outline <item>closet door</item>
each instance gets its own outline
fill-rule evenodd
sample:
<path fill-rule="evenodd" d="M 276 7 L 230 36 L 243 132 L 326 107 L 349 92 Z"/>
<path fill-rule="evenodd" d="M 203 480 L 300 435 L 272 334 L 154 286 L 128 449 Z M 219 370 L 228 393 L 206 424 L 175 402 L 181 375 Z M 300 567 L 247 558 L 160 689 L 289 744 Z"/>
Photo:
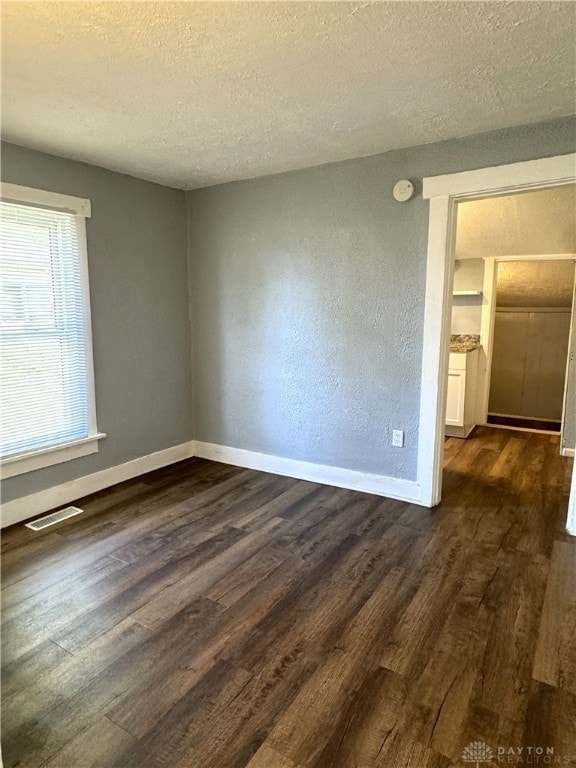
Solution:
<path fill-rule="evenodd" d="M 526 363 L 529 317 L 527 313 L 519 312 L 500 312 L 496 310 L 489 401 L 489 412 L 494 414 L 511 415 L 522 415 L 522 406 L 524 371 Z"/>
<path fill-rule="evenodd" d="M 562 416 L 563 399 L 567 360 L 570 325 L 570 312 L 531 312 L 529 319 L 521 414 L 530 417 L 560 421 Z"/>
<path fill-rule="evenodd" d="M 489 405 L 490 413 L 537 419 L 561 420 L 562 411 L 570 325 L 570 312 L 526 311 L 522 312 L 496 311 Z"/>

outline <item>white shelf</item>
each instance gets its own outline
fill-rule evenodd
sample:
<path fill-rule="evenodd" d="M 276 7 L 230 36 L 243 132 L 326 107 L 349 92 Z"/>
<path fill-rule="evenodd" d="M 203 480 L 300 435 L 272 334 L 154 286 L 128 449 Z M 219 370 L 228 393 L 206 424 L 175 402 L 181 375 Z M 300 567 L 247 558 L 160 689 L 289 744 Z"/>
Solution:
<path fill-rule="evenodd" d="M 453 292 L 453 296 L 480 296 L 482 295 L 482 291 L 478 290 L 458 290 L 460 291 L 455 291 Z"/>

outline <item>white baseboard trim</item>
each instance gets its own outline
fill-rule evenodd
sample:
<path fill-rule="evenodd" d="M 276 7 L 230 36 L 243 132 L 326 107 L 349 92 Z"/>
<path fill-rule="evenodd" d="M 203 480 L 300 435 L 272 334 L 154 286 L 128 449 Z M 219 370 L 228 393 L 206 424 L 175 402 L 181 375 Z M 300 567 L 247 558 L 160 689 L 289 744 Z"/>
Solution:
<path fill-rule="evenodd" d="M 418 504 L 421 504 L 420 487 L 417 482 L 353 470 L 318 464 L 214 444 L 197 441 L 195 451 L 197 457 L 299 479 L 387 497 Z"/>
<path fill-rule="evenodd" d="M 195 442 L 190 441 L 130 461 L 26 496 L 2 504 L 1 527 L 4 528 L 106 488 L 132 478 L 194 456 Z"/>
<path fill-rule="evenodd" d="M 422 504 L 418 482 L 291 459 L 198 441 L 189 442 L 147 455 L 133 460 L 2 504 L 1 528 L 18 523 L 129 479 L 194 456 L 229 464 L 328 485 L 387 497 L 418 504 Z"/>
<path fill-rule="evenodd" d="M 574 457 L 575 455 L 575 449 L 573 448 L 562 448 L 561 455 L 565 457 Z"/>

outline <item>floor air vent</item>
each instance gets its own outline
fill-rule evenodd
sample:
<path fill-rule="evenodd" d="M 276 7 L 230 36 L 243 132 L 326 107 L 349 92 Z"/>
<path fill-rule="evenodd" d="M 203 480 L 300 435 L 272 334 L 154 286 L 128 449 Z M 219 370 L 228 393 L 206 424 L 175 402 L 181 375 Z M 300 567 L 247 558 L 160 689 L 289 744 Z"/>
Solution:
<path fill-rule="evenodd" d="M 25 526 L 35 531 L 38 531 L 74 516 L 83 512 L 83 510 L 72 506 L 70 506 L 41 518 L 25 524 Z"/>

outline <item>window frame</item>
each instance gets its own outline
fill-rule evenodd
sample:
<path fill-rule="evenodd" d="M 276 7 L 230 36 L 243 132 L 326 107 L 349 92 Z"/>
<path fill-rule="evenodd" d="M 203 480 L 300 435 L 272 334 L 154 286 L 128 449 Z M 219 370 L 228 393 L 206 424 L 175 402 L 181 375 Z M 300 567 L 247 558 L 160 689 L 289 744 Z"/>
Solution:
<path fill-rule="evenodd" d="M 97 430 L 93 350 L 86 229 L 86 218 L 91 217 L 91 203 L 88 199 L 2 182 L 0 186 L 0 199 L 4 202 L 32 206 L 71 214 L 75 217 L 78 242 L 78 248 L 85 348 L 85 364 L 88 401 L 88 434 L 82 438 L 54 444 L 30 451 L 23 451 L 0 457 L 0 466 L 3 479 L 50 466 L 98 452 L 98 441 L 107 436 Z"/>

